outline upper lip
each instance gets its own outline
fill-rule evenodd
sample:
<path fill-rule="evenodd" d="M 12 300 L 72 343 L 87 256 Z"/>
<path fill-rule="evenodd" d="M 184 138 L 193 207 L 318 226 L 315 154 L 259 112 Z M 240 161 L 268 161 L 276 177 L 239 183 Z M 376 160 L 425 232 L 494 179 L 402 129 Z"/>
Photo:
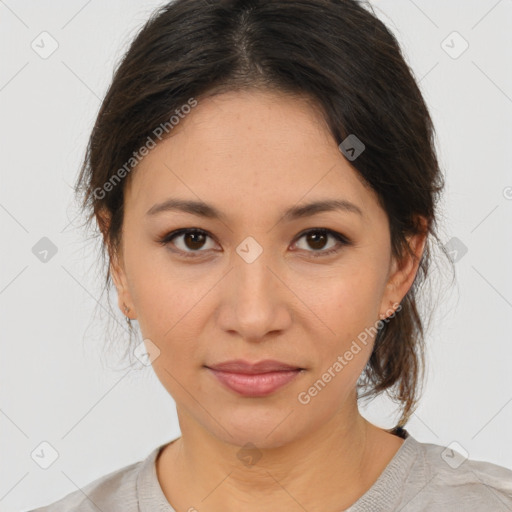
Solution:
<path fill-rule="evenodd" d="M 238 359 L 207 366 L 208 368 L 216 370 L 236 373 L 251 374 L 257 374 L 278 371 L 286 371 L 303 369 L 295 365 L 291 365 L 280 361 L 267 359 L 254 363 Z"/>

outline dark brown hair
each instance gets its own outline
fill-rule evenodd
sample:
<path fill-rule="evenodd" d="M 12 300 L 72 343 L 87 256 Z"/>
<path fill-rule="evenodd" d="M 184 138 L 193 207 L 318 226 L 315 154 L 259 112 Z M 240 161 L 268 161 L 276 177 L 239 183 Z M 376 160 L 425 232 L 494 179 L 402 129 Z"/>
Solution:
<path fill-rule="evenodd" d="M 123 219 L 123 190 L 135 169 L 139 149 L 172 133 L 171 115 L 177 119 L 193 101 L 226 91 L 261 88 L 305 97 L 314 102 L 322 114 L 337 145 L 354 133 L 366 148 L 351 164 L 366 185 L 375 191 L 389 219 L 393 255 L 400 259 L 409 248 L 406 237 L 422 231 L 418 215 L 428 220 L 428 239 L 414 283 L 401 303 L 401 310 L 379 328 L 373 352 L 358 384 L 358 398 L 372 398 L 384 391 L 401 406 L 400 426 L 405 425 L 416 406 L 424 371 L 424 324 L 417 308 L 417 292 L 424 282 L 431 262 L 431 238 L 437 240 L 435 207 L 444 183 L 436 155 L 433 124 L 419 88 L 395 38 L 377 16 L 357 0 L 176 0 L 156 10 L 136 36 L 118 66 L 97 117 L 76 186 L 81 206 L 88 214 L 86 224 L 97 220 L 103 237 L 102 256 L 115 257 L 120 247 Z M 105 286 L 111 285 L 110 269 L 106 266 Z M 104 223 L 102 214 L 107 214 L 110 222 Z M 162 137 L 158 128 L 167 127 Z"/>

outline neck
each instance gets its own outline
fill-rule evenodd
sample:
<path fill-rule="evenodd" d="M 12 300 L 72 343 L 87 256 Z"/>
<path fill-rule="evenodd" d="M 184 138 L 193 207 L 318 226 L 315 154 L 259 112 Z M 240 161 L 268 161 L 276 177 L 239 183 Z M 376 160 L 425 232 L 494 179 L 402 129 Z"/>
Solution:
<path fill-rule="evenodd" d="M 241 448 L 240 444 L 233 444 L 215 437 L 184 412 L 178 410 L 182 437 L 168 445 L 157 462 L 157 472 L 163 490 L 169 502 L 178 510 L 187 510 L 194 506 L 203 511 L 243 510 L 248 512 L 265 509 L 305 510 L 338 510 L 349 507 L 373 484 L 401 444 L 400 439 L 377 428 L 363 418 L 355 407 L 350 410 L 341 410 L 330 421 L 314 431 L 295 439 L 262 448 L 254 447 Z"/>

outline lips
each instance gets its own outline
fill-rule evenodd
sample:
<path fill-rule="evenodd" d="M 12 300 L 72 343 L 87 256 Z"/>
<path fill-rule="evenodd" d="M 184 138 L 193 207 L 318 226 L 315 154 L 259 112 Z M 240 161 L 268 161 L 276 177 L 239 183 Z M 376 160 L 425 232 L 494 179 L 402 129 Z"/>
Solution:
<path fill-rule="evenodd" d="M 252 363 L 238 359 L 207 366 L 209 368 L 215 370 L 233 373 L 248 374 L 257 374 L 280 371 L 301 370 L 301 367 L 274 360 L 263 360 L 256 363 Z"/>
<path fill-rule="evenodd" d="M 216 379 L 227 388 L 235 392 L 240 395 L 248 397 L 262 397 L 273 393 L 299 376 L 303 372 L 304 368 L 273 360 L 266 360 L 255 363 L 251 363 L 243 360 L 233 360 L 205 367 L 216 377 Z"/>

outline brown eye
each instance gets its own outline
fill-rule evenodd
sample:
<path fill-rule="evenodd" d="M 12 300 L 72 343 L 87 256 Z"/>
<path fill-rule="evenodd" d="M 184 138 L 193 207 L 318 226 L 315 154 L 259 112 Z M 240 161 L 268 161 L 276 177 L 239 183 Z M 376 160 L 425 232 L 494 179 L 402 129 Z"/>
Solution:
<path fill-rule="evenodd" d="M 205 231 L 195 228 L 186 228 L 171 232 L 158 241 L 161 245 L 168 246 L 171 251 L 178 253 L 186 257 L 193 257 L 197 256 L 201 253 L 206 253 L 215 247 L 213 245 L 208 246 L 208 239 L 214 244 L 213 238 Z M 298 241 L 293 246 L 305 251 L 315 257 L 327 256 L 338 252 L 343 246 L 351 244 L 350 240 L 343 235 L 334 231 L 323 228 L 315 228 L 302 233 L 297 240 L 306 239 L 306 248 L 298 247 Z M 329 246 L 329 239 L 335 242 Z"/>
<path fill-rule="evenodd" d="M 213 247 L 212 246 L 208 247 L 207 241 L 212 238 L 205 232 L 198 229 L 182 229 L 168 234 L 164 238 L 160 240 L 161 244 L 166 246 L 171 245 L 177 248 L 175 249 L 169 248 L 176 252 L 184 253 L 185 256 L 195 256 L 195 253 L 206 252 Z"/>
<path fill-rule="evenodd" d="M 192 233 L 185 233 L 183 236 L 183 242 L 186 247 L 190 249 L 195 250 L 200 249 L 204 244 L 206 236 L 202 233 L 190 232 Z"/>
<path fill-rule="evenodd" d="M 305 235 L 307 242 L 310 246 L 316 250 L 320 250 L 324 248 L 328 240 L 328 236 L 324 233 L 312 232 Z"/>
<path fill-rule="evenodd" d="M 342 246 L 351 244 L 349 240 L 341 234 L 334 231 L 323 228 L 315 228 L 303 233 L 297 240 L 304 238 L 308 247 L 314 249 L 312 250 L 304 249 L 315 257 L 325 256 L 336 253 L 340 250 Z M 335 243 L 326 248 L 329 238 L 334 239 Z M 294 246 L 298 246 L 297 242 Z M 299 249 L 303 249 L 300 246 Z"/>

